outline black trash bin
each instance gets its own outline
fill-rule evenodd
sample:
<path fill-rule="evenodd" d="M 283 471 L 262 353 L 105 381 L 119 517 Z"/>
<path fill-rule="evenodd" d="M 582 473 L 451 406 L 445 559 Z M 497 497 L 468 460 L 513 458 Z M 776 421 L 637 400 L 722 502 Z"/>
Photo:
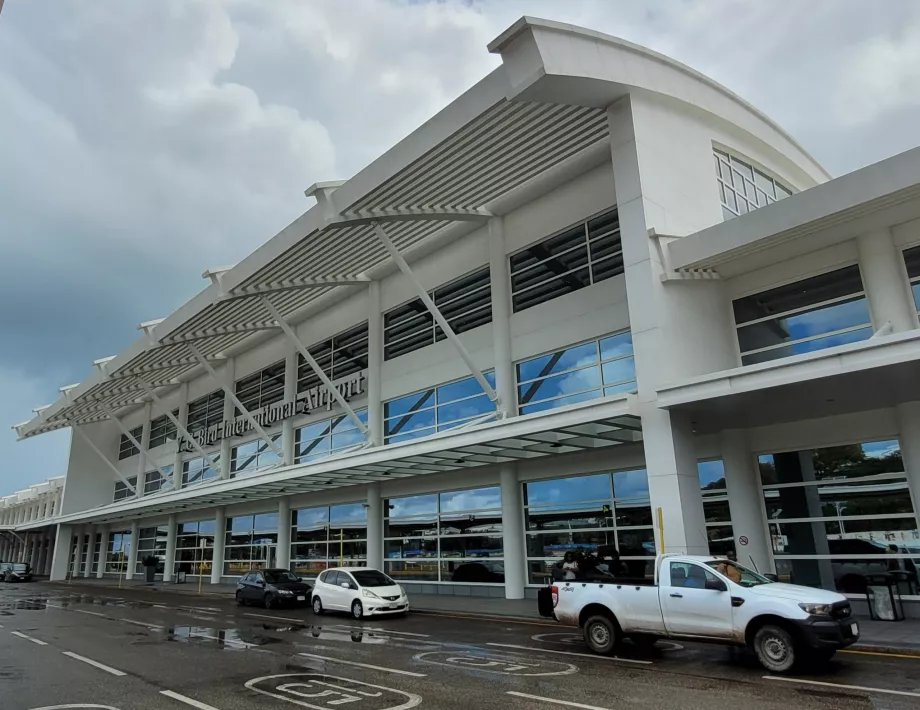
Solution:
<path fill-rule="evenodd" d="M 901 597 L 898 587 L 898 581 L 892 573 L 866 575 L 866 596 L 871 619 L 883 621 L 900 621 L 905 619 Z"/>

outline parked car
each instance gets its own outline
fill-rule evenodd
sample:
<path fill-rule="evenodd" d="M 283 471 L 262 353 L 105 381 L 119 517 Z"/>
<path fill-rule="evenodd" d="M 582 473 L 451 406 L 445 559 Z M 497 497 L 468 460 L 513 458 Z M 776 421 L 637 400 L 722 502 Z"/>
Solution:
<path fill-rule="evenodd" d="M 596 653 L 610 653 L 622 637 L 626 636 L 641 644 L 663 637 L 751 647 L 763 666 L 773 672 L 788 672 L 799 660 L 826 661 L 838 650 L 857 642 L 859 635 L 858 623 L 853 619 L 850 602 L 840 594 L 820 589 L 775 582 L 727 559 L 701 556 L 664 555 L 658 557 L 654 580 L 615 578 L 601 582 L 575 580 L 555 583 L 540 594 L 540 612 L 564 624 L 582 627 L 586 644 Z"/>
<path fill-rule="evenodd" d="M 243 605 L 252 603 L 264 605 L 267 610 L 285 605 L 307 604 L 310 594 L 311 586 L 286 569 L 268 569 L 257 571 L 250 571 L 239 580 L 235 596 L 238 604 Z"/>
<path fill-rule="evenodd" d="M 16 563 L 0 563 L 0 581 L 9 582 L 31 582 L 33 577 L 32 569 L 28 564 Z"/>
<path fill-rule="evenodd" d="M 312 607 L 315 614 L 319 615 L 328 610 L 349 612 L 356 620 L 363 617 L 391 614 L 405 615 L 409 610 L 409 601 L 404 588 L 385 574 L 377 570 L 365 568 L 340 568 L 323 571 L 318 577 L 312 593 Z"/>

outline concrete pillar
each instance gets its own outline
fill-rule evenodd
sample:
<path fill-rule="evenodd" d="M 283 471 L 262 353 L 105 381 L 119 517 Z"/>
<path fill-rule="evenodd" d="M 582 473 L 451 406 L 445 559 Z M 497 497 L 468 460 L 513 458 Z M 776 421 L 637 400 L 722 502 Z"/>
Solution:
<path fill-rule="evenodd" d="M 762 573 L 775 572 L 767 524 L 763 516 L 762 495 L 759 483 L 759 471 L 750 448 L 747 432 L 743 430 L 726 430 L 721 433 L 721 450 L 726 479 L 726 485 L 737 558 L 740 563 L 750 566 Z M 747 539 L 747 544 L 742 544 L 742 538 Z"/>
<path fill-rule="evenodd" d="M 179 402 L 177 420 L 186 428 L 188 421 L 188 404 L 189 382 L 182 382 L 179 391 Z M 173 477 L 174 489 L 178 490 L 182 488 L 184 456 L 181 447 L 177 447 L 173 468 Z M 181 434 L 177 433 L 177 438 L 181 441 Z"/>
<path fill-rule="evenodd" d="M 215 542 L 212 559 L 211 584 L 219 584 L 223 573 L 226 537 L 226 507 L 219 507 L 215 509 Z"/>
<path fill-rule="evenodd" d="M 83 577 L 88 579 L 91 575 L 94 567 L 94 561 L 93 559 L 95 547 L 96 533 L 96 529 L 95 525 L 89 525 L 87 535 L 88 536 L 87 547 L 86 563 L 83 569 Z"/>
<path fill-rule="evenodd" d="M 100 553 L 99 562 L 96 571 L 96 578 L 99 579 L 103 578 L 106 570 L 107 555 L 108 551 L 110 532 L 109 526 L 105 525 L 100 528 L 100 533 L 101 537 L 100 542 Z"/>
<path fill-rule="evenodd" d="M 382 397 L 382 372 L 384 357 L 383 321 L 380 282 L 375 280 L 368 283 L 368 366 L 367 381 L 368 437 L 373 446 L 381 446 L 384 442 L 384 423 Z"/>
<path fill-rule="evenodd" d="M 142 451 L 138 457 L 137 468 L 137 472 L 136 497 L 143 497 L 145 486 L 145 478 L 149 464 L 145 455 L 149 450 L 151 429 L 150 425 L 152 413 L 152 402 L 149 401 L 144 404 L 144 415 L 142 423 L 143 427 L 140 442 Z"/>
<path fill-rule="evenodd" d="M 52 564 L 53 551 L 56 539 L 54 528 L 52 528 L 49 532 L 44 545 L 44 550 L 42 566 L 42 574 L 45 576 L 50 576 Z"/>
<path fill-rule="evenodd" d="M 54 539 L 53 550 L 49 572 L 50 581 L 61 581 L 66 579 L 68 575 L 68 569 L 71 564 L 71 554 L 74 532 L 73 527 L 69 525 L 59 525 Z"/>
<path fill-rule="evenodd" d="M 297 393 L 297 382 L 299 359 L 299 354 L 294 343 L 288 342 L 285 363 L 284 393 L 283 402 L 295 402 Z M 290 417 L 282 421 L 281 447 L 283 454 L 283 465 L 293 465 L 295 457 L 295 435 L 294 418 Z"/>
<path fill-rule="evenodd" d="M 278 503 L 278 534 L 276 552 L 276 563 L 279 568 L 290 569 L 291 549 L 291 506 L 289 497 L 281 497 Z"/>
<path fill-rule="evenodd" d="M 168 517 L 168 524 L 167 541 L 164 564 L 163 583 L 168 583 L 173 582 L 175 562 L 177 534 L 177 516 L 173 514 Z"/>
<path fill-rule="evenodd" d="M 897 248 L 888 227 L 884 227 L 861 235 L 857 239 L 860 272 L 871 312 L 873 325 L 877 329 L 890 321 L 893 332 L 900 332 L 920 327 L 906 271 L 902 252 Z"/>
<path fill-rule="evenodd" d="M 642 430 L 651 505 L 655 527 L 656 550 L 662 551 L 662 532 L 658 525 L 658 508 L 662 512 L 664 552 L 705 555 L 709 554 L 702 497 L 691 422 L 683 413 L 672 413 L 652 405 L 641 407 Z"/>
<path fill-rule="evenodd" d="M 512 357 L 510 319 L 512 310 L 510 281 L 508 260 L 506 251 L 502 218 L 490 218 L 488 225 L 489 253 L 490 261 L 490 281 L 492 308 L 492 324 L 495 378 L 496 387 L 502 407 L 510 418 L 518 415 L 516 379 Z"/>
<path fill-rule="evenodd" d="M 84 546 L 84 527 L 81 525 L 73 528 L 73 535 L 76 540 L 76 545 L 73 547 L 73 540 L 68 542 L 68 553 L 72 547 L 73 556 L 70 568 L 70 575 L 71 579 L 79 577 L 81 573 L 82 557 Z"/>
<path fill-rule="evenodd" d="M 502 505 L 502 533 L 504 541 L 505 595 L 506 599 L 523 599 L 525 594 L 526 574 L 526 565 L 522 487 L 518 479 L 514 464 L 503 464 L 500 473 L 500 478 Z"/>
<path fill-rule="evenodd" d="M 383 501 L 381 493 L 381 485 L 378 481 L 367 484 L 367 567 L 383 571 L 384 563 L 384 529 Z"/>
<path fill-rule="evenodd" d="M 134 576 L 138 557 L 139 531 L 140 529 L 138 521 L 134 521 L 131 525 L 131 535 L 130 539 L 127 566 L 125 573 L 125 580 L 132 580 Z"/>
<path fill-rule="evenodd" d="M 41 551 L 42 535 L 41 530 L 33 534 L 33 538 L 31 542 L 31 548 L 29 565 L 32 569 L 34 574 L 39 574 L 40 555 Z"/>
<path fill-rule="evenodd" d="M 231 458 L 232 440 L 230 437 L 226 437 L 221 440 L 220 449 L 220 479 L 229 479 L 231 475 L 231 469 L 230 462 Z M 235 358 L 229 358 L 219 374 L 227 385 L 232 388 L 235 387 Z M 225 393 L 223 411 L 223 422 L 229 422 L 234 420 L 235 406 L 230 398 Z"/>
<path fill-rule="evenodd" d="M 920 401 L 913 401 L 900 404 L 896 408 L 899 432 L 899 440 L 903 462 L 911 495 L 915 517 L 920 521 Z"/>

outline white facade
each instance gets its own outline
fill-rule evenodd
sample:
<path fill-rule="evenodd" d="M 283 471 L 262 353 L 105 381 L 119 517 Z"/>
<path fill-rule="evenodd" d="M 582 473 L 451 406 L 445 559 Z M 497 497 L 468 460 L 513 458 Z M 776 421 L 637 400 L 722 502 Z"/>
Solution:
<path fill-rule="evenodd" d="M 142 324 L 143 337 L 124 353 L 95 362 L 96 372 L 16 430 L 21 438 L 72 425 L 74 430 L 64 496 L 53 516 L 57 531 L 52 577 L 142 573 L 144 556 L 157 555 L 165 582 L 185 571 L 219 582 L 259 565 L 286 565 L 308 576 L 342 562 L 376 566 L 422 591 L 523 597 L 564 551 L 613 543 L 633 569 L 642 572 L 656 551 L 735 553 L 741 561 L 797 581 L 852 590 L 854 574 L 899 569 L 916 578 L 913 556 L 920 555 L 914 500 L 920 501 L 920 330 L 911 279 L 920 279 L 910 248 L 920 243 L 920 151 L 913 151 L 834 180 L 789 136 L 738 96 L 685 66 L 614 37 L 525 17 L 490 45 L 503 65 L 351 180 L 311 187 L 318 204 L 237 266 L 205 272 L 209 287 L 165 320 Z M 275 407 L 256 427 L 239 408 L 256 409 Z M 434 324 L 430 308 L 457 332 L 456 343 Z M 324 377 L 333 380 L 347 403 L 330 398 Z M 235 423 L 232 436 L 212 435 L 221 422 Z M 318 362 L 323 378 L 304 359 L 304 349 Z"/>

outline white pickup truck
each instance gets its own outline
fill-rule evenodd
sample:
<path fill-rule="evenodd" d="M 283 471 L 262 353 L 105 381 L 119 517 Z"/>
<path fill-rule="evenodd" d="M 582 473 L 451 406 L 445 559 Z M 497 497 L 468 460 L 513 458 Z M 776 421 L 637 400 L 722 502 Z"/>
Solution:
<path fill-rule="evenodd" d="M 642 644 L 661 638 L 675 638 L 751 647 L 764 667 L 773 672 L 789 671 L 798 660 L 827 661 L 837 650 L 856 642 L 859 634 L 858 625 L 853 618 L 849 601 L 840 594 L 819 589 L 775 582 L 732 561 L 714 556 L 660 555 L 656 561 L 654 581 L 616 578 L 554 582 L 551 589 L 551 612 L 548 599 L 541 604 L 541 613 L 562 623 L 582 628 L 586 643 L 596 653 L 608 654 L 624 636 Z"/>

